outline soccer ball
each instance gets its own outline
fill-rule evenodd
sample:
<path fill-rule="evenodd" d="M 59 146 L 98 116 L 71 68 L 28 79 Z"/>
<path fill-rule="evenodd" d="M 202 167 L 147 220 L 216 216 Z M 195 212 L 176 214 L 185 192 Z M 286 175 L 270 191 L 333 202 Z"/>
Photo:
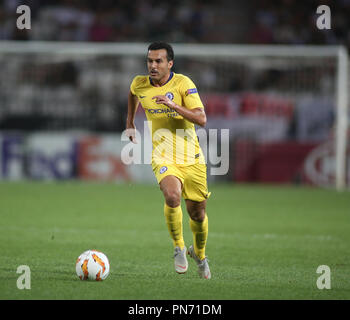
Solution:
<path fill-rule="evenodd" d="M 87 250 L 81 254 L 78 258 L 76 262 L 76 272 L 78 276 L 81 280 L 92 280 L 101 281 L 107 278 L 108 274 L 109 276 L 110 266 L 109 261 L 106 255 L 99 251 L 95 250 Z"/>

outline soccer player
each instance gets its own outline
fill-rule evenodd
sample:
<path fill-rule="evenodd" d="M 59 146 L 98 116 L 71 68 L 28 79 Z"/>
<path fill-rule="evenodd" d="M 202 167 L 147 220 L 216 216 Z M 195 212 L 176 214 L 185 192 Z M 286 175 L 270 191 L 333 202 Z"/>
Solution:
<path fill-rule="evenodd" d="M 132 142 L 136 143 L 134 118 L 139 102 L 145 111 L 152 135 L 152 168 L 165 199 L 164 208 L 164 213 L 167 226 L 174 245 L 174 257 L 175 271 L 181 274 L 186 272 L 188 268 L 186 253 L 196 261 L 200 277 L 210 280 L 211 274 L 205 252 L 208 233 L 208 218 L 206 212 L 206 202 L 210 194 L 207 188 L 206 166 L 203 154 L 198 142 L 194 124 L 204 127 L 206 123 L 206 115 L 196 87 L 189 77 L 173 72 L 174 56 L 173 48 L 167 43 L 157 42 L 149 45 L 147 55 L 148 75 L 138 75 L 133 79 L 128 96 L 128 111 L 126 129 L 126 134 Z M 181 197 L 184 198 L 189 216 L 189 222 L 193 237 L 193 244 L 187 249 L 184 242 L 183 235 Z"/>

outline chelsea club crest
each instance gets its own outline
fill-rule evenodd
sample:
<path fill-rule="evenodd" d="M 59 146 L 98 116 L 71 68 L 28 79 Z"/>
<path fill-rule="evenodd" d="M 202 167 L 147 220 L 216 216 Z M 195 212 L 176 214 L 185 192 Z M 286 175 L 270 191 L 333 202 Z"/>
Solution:
<path fill-rule="evenodd" d="M 174 98 L 174 94 L 172 92 L 168 92 L 164 95 L 171 100 L 175 99 Z"/>
<path fill-rule="evenodd" d="M 168 168 L 166 166 L 162 166 L 160 169 L 159 173 L 161 174 L 165 172 L 165 170 L 166 172 Z"/>

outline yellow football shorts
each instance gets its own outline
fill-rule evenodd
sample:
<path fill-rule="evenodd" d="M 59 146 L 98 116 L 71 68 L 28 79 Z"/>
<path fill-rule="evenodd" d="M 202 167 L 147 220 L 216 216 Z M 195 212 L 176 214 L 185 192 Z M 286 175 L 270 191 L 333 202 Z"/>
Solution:
<path fill-rule="evenodd" d="M 152 162 L 152 168 L 158 183 L 165 177 L 171 175 L 175 176 L 181 181 L 182 185 L 182 195 L 184 199 L 200 202 L 205 200 L 210 197 L 210 192 L 208 192 L 207 183 L 207 168 L 206 164 L 195 164 L 187 166 L 179 166 L 171 164 L 161 165 L 156 164 Z"/>

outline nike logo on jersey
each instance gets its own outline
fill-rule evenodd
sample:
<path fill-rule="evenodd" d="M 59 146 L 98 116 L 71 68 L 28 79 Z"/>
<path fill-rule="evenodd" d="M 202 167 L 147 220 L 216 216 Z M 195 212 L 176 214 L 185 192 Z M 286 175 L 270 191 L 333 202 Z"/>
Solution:
<path fill-rule="evenodd" d="M 146 97 L 147 96 L 141 96 L 140 94 L 139 98 L 142 99 Z"/>

